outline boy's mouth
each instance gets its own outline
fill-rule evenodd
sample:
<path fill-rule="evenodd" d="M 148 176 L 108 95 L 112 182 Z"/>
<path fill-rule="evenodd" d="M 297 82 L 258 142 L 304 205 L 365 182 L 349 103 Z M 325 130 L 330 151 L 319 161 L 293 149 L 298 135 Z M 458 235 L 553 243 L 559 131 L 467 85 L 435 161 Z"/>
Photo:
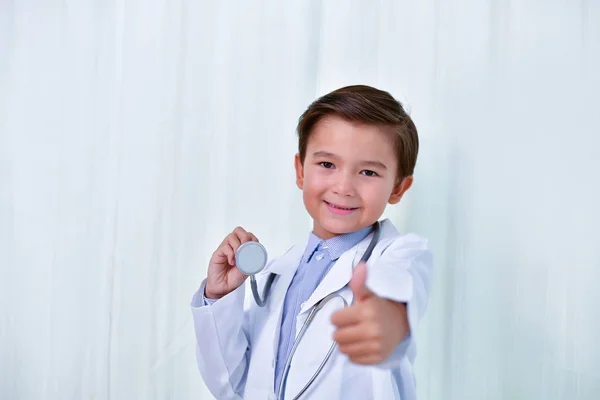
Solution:
<path fill-rule="evenodd" d="M 347 207 L 324 201 L 328 206 L 332 208 L 337 210 L 349 212 L 355 210 L 359 208 L 357 207 Z"/>

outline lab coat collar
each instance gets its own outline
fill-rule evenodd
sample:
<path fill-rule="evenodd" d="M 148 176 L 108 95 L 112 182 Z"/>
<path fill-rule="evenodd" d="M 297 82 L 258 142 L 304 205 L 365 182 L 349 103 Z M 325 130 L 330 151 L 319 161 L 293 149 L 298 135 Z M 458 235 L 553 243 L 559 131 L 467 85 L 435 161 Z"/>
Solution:
<path fill-rule="evenodd" d="M 281 256 L 276 259 L 265 269 L 265 273 L 273 273 L 278 275 L 282 275 L 295 272 L 300 262 L 307 244 L 305 240 L 305 242 L 294 246 L 289 249 Z"/>

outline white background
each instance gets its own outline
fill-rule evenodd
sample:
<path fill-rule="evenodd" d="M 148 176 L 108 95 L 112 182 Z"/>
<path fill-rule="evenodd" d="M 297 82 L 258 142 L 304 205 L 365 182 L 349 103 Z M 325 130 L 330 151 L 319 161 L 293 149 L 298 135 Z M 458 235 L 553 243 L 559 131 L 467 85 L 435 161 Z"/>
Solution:
<path fill-rule="evenodd" d="M 217 2 L 180 0 L 44 1 L 0 0 L 0 399 L 210 399 L 196 368 L 189 300 L 205 274 L 209 256 L 225 234 L 239 224 L 254 232 L 274 256 L 308 234 L 310 222 L 293 179 L 296 119 L 313 99 L 337 87 L 359 83 L 385 88 L 406 104 L 420 129 L 421 147 L 415 185 L 403 203 L 385 212 L 404 231 L 414 231 L 429 238 L 437 260 L 436 283 L 427 316 L 419 330 L 418 385 L 421 400 L 534 399 L 592 400 L 600 398 L 600 282 L 600 156 L 600 2 L 594 0 L 312 1 Z"/>

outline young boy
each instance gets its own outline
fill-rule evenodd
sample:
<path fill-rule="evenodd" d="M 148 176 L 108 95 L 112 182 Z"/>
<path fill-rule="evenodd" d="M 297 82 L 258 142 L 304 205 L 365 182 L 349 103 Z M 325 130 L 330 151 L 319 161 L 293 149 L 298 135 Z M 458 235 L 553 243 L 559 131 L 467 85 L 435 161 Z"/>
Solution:
<path fill-rule="evenodd" d="M 411 185 L 418 152 L 417 128 L 401 106 L 389 93 L 366 86 L 352 86 L 339 89 L 320 98 L 311 104 L 301 117 L 298 124 L 299 152 L 295 157 L 296 183 L 303 193 L 304 204 L 313 221 L 313 229 L 306 242 L 294 247 L 272 262 L 256 277 L 261 294 L 268 275 L 276 274 L 266 305 L 259 308 L 244 284 L 246 277 L 235 266 L 235 252 L 242 243 L 259 240 L 240 226 L 227 236 L 210 258 L 207 278 L 191 301 L 197 341 L 197 362 L 206 384 L 217 399 L 366 399 L 416 399 L 415 382 L 412 369 L 415 358 L 414 329 L 424 313 L 428 299 L 432 272 L 432 258 L 424 240 L 414 234 L 400 235 L 389 220 L 380 222 L 380 237 L 367 263 L 358 263 L 373 236 L 374 225 L 382 215 L 387 204 L 397 204 Z M 324 298 L 333 293 L 340 295 L 320 308 L 294 349 L 294 343 L 312 309 Z M 321 373 L 312 378 L 325 359 Z M 333 342 L 336 346 L 327 360 Z"/>

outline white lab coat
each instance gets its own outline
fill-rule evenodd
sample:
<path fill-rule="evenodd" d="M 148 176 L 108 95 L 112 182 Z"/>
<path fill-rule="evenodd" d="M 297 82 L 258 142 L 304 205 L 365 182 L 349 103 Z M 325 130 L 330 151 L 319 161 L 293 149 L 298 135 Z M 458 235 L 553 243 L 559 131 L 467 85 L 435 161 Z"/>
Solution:
<path fill-rule="evenodd" d="M 257 277 L 260 294 L 268 273 L 278 274 L 272 285 L 267 305 L 263 308 L 258 307 L 254 301 L 248 282 L 209 306 L 202 305 L 205 280 L 191 302 L 195 327 L 197 363 L 206 385 L 218 400 L 239 399 L 256 400 L 275 399 L 274 376 L 281 317 L 285 295 L 305 249 L 306 242 L 289 249 L 284 255 L 270 262 Z M 407 304 L 409 325 L 412 333 L 424 313 L 428 300 L 433 267 L 432 258 L 425 240 L 414 234 L 400 235 L 388 219 L 381 222 L 381 237 L 367 264 L 367 287 L 379 296 Z M 410 334 L 387 361 L 377 366 L 365 366 L 352 363 L 347 356 L 336 350 L 319 376 L 301 399 L 388 400 L 394 399 L 411 400 L 416 399 L 415 382 L 412 367 L 416 354 L 414 333 Z M 334 328 L 330 321 L 332 314 L 343 306 L 342 299 L 336 298 L 319 311 L 301 341 L 293 358 L 286 385 L 285 399 L 292 400 L 318 368 L 331 345 Z M 300 330 L 311 308 L 329 293 L 338 292 L 350 305 L 353 295 L 348 285 L 355 266 L 368 246 L 371 234 L 339 258 L 310 297 L 302 306 L 296 322 L 296 334 Z"/>

